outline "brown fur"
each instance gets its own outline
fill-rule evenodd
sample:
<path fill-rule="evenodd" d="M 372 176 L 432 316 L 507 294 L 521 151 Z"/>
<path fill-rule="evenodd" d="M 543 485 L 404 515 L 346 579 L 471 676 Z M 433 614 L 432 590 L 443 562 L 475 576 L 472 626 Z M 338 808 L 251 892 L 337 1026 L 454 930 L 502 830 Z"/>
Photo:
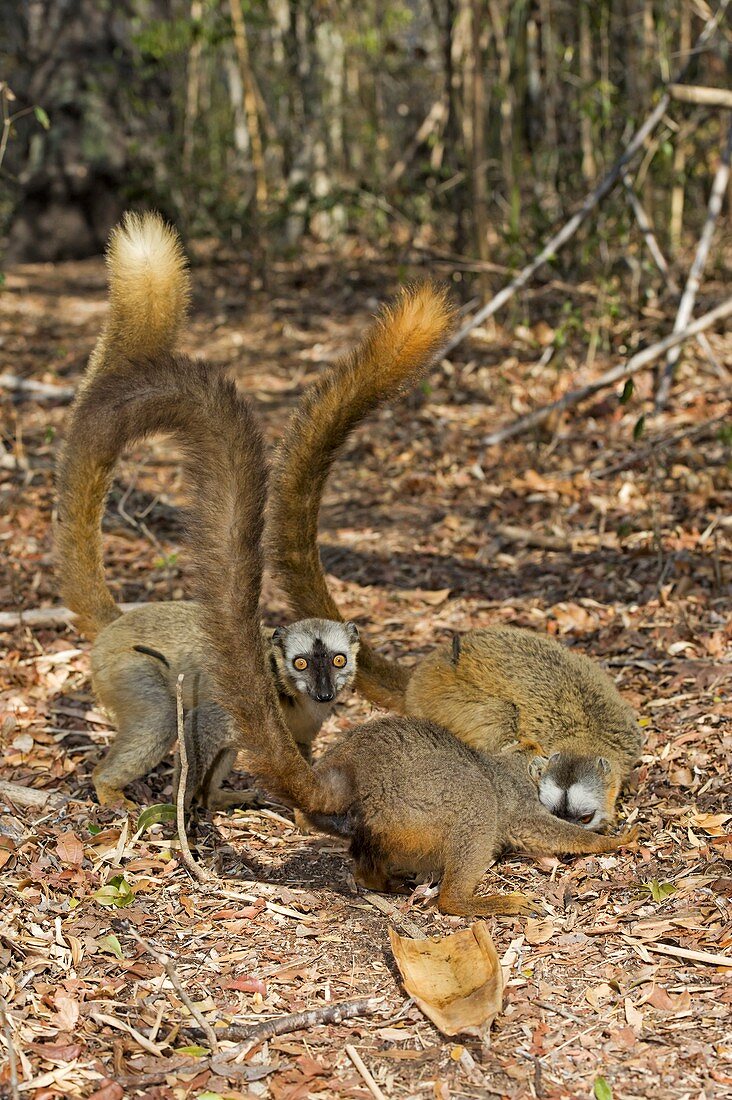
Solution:
<path fill-rule="evenodd" d="M 612 768 L 605 774 L 603 796 L 607 817 L 611 817 L 617 793 L 638 755 L 642 739 L 631 710 L 623 701 L 610 678 L 594 664 L 546 637 L 527 630 L 495 628 L 467 632 L 457 649 L 441 648 L 417 666 L 410 678 L 410 670 L 376 653 L 362 634 L 356 686 L 372 703 L 438 722 L 467 743 L 490 752 L 525 736 L 540 743 L 546 752 L 573 753 L 575 761 L 609 759 Z M 294 615 L 341 616 L 329 591 L 317 548 L 317 522 L 324 484 L 333 463 L 348 434 L 385 399 L 425 372 L 453 322 L 443 299 L 430 288 L 423 288 L 400 320 L 399 329 L 419 328 L 429 334 L 413 364 L 391 352 L 384 320 L 368 340 L 349 357 L 328 370 L 306 389 L 288 426 L 273 471 L 267 536 L 271 562 Z"/>
<path fill-rule="evenodd" d="M 299 608 L 297 618 L 310 615 L 308 608 L 318 608 L 317 616 L 343 620 L 329 592 L 317 548 L 318 515 L 324 484 L 339 450 L 354 427 L 379 404 L 419 379 L 434 361 L 453 329 L 457 317 L 444 289 L 426 284 L 404 289 L 394 303 L 383 310 L 363 340 L 350 353 L 325 372 L 305 391 L 291 420 L 278 454 L 270 495 L 268 558 L 292 606 Z M 386 660 L 361 641 L 356 686 L 365 695 L 382 706 L 398 709 L 402 706 L 409 674 L 395 663 Z"/>
<path fill-rule="evenodd" d="M 63 594 L 86 630 L 101 630 L 92 657 L 94 681 L 119 722 L 119 734 L 106 760 L 94 774 L 101 802 L 119 798 L 120 777 L 139 775 L 164 755 L 176 725 L 172 677 L 183 671 L 189 705 L 204 685 L 231 715 L 238 747 L 247 750 L 251 768 L 270 788 L 298 805 L 341 804 L 339 795 L 320 786 L 283 722 L 261 633 L 258 611 L 263 561 L 261 547 L 266 486 L 266 469 L 261 431 L 249 403 L 210 364 L 167 353 L 160 345 L 174 338 L 181 320 L 188 288 L 173 235 L 154 219 L 126 225 L 130 233 L 141 232 L 148 245 L 163 248 L 162 269 L 170 278 L 149 276 L 147 290 L 170 293 L 166 300 L 149 305 L 138 292 L 127 309 L 125 287 L 136 286 L 134 271 L 115 268 L 115 257 L 132 256 L 143 271 L 156 269 L 149 251 L 124 247 L 118 234 L 112 247 L 112 315 L 74 404 L 58 469 L 57 553 Z M 197 603 L 164 604 L 135 611 L 121 618 L 104 578 L 100 527 L 106 496 L 117 459 L 123 450 L 158 432 L 171 432 L 180 444 L 193 503 L 187 534 L 194 562 Z M 127 346 L 136 353 L 145 347 L 154 357 L 126 358 Z"/>
<path fill-rule="evenodd" d="M 235 386 L 205 363 L 180 356 L 161 356 L 154 362 L 118 362 L 108 366 L 85 387 L 75 406 L 72 425 L 60 465 L 59 525 L 61 532 L 69 522 L 67 504 L 84 496 L 82 477 L 92 468 L 107 478 L 119 454 L 127 447 L 156 432 L 173 432 L 182 449 L 186 479 L 193 499 L 187 533 L 194 564 L 198 619 L 209 644 L 209 661 L 204 671 L 214 684 L 216 697 L 234 721 L 239 747 L 246 750 L 251 768 L 270 788 L 300 806 L 341 801 L 316 780 L 283 722 L 263 646 L 259 617 L 259 598 L 263 562 L 261 544 L 266 486 L 266 471 L 262 435 L 249 403 L 236 393 Z M 129 695 L 145 710 L 142 685 L 129 684 Z M 147 657 L 152 667 L 162 663 Z"/>
<path fill-rule="evenodd" d="M 527 753 L 519 752 L 490 755 L 476 752 L 436 724 L 413 718 L 384 718 L 356 728 L 325 754 L 314 770 L 326 779 L 347 786 L 354 799 L 345 815 L 307 815 L 313 826 L 350 838 L 357 882 L 369 889 L 395 891 L 405 873 L 438 873 L 442 878 L 438 901 L 441 912 L 470 916 L 525 913 L 531 906 L 519 895 L 480 897 L 474 893 L 484 874 L 505 849 L 518 849 L 541 855 L 606 853 L 635 840 L 635 829 L 615 837 L 602 836 L 554 817 L 537 802 L 535 784 L 529 774 Z"/>

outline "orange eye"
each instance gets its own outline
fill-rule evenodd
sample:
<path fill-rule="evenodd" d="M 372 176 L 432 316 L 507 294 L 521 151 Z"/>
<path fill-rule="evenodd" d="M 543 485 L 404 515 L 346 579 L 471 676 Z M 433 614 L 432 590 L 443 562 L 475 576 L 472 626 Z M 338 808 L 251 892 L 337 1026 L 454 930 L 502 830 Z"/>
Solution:
<path fill-rule="evenodd" d="M 342 668 L 346 665 L 347 661 L 347 657 L 343 654 L 337 653 L 333 658 L 332 662 L 334 666 L 338 668 Z"/>
<path fill-rule="evenodd" d="M 304 671 L 308 666 L 308 660 L 303 657 L 298 657 L 294 659 L 293 664 L 294 668 L 299 671 Z"/>
<path fill-rule="evenodd" d="M 592 812 L 581 816 L 578 820 L 578 822 L 583 825 L 589 824 L 592 820 L 594 816 L 594 812 Z"/>

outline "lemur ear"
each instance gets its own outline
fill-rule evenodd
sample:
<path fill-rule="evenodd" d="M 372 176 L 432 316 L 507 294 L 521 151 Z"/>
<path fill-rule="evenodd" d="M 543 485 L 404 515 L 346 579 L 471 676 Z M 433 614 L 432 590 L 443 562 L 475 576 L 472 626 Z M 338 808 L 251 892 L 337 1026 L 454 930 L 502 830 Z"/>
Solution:
<path fill-rule="evenodd" d="M 287 632 L 287 628 L 283 626 L 277 626 L 272 633 L 272 642 L 280 648 L 282 648 Z"/>
<path fill-rule="evenodd" d="M 606 758 L 601 756 L 597 758 L 597 766 L 600 774 L 604 775 L 608 775 L 611 770 L 611 766 L 610 761 Z"/>
<path fill-rule="evenodd" d="M 542 776 L 547 764 L 547 758 L 539 756 L 532 758 L 528 765 L 528 772 L 529 776 L 533 781 L 538 783 Z"/>
<path fill-rule="evenodd" d="M 355 623 L 351 621 L 346 621 L 343 625 L 349 640 L 353 644 L 359 640 L 359 632 Z"/>
<path fill-rule="evenodd" d="M 461 651 L 461 636 L 457 633 L 453 635 L 452 642 L 452 662 L 455 666 L 458 663 Z"/>
<path fill-rule="evenodd" d="M 555 752 L 550 756 L 546 762 L 548 764 L 552 764 L 552 763 L 556 764 L 559 760 L 561 755 L 559 752 Z"/>

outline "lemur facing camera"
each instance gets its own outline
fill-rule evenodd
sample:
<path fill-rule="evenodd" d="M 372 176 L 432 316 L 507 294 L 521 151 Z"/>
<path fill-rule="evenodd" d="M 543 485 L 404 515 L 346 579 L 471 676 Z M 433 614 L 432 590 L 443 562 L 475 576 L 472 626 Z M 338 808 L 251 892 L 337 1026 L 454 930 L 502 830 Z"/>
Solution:
<path fill-rule="evenodd" d="M 115 307 L 106 337 L 106 361 L 97 358 L 77 397 L 60 463 L 57 542 L 63 590 L 87 627 L 102 627 L 95 649 L 95 679 L 102 700 L 110 705 L 119 724 L 117 740 L 95 776 L 101 800 L 109 800 L 130 777 L 142 774 L 157 761 L 176 730 L 175 700 L 170 687 L 173 671 L 200 683 L 225 710 L 235 746 L 246 751 L 249 766 L 270 790 L 310 812 L 341 811 L 347 806 L 343 793 L 328 787 L 313 772 L 284 721 L 261 631 L 259 605 L 263 566 L 262 540 L 267 483 L 263 437 L 250 404 L 222 374 L 205 362 L 161 351 L 150 355 L 170 318 L 137 302 L 137 320 L 150 322 L 125 356 L 111 336 L 121 317 Z M 122 617 L 103 581 L 100 524 L 106 493 L 122 449 L 158 432 L 171 432 L 182 449 L 185 483 L 193 500 L 185 531 L 194 566 L 195 603 L 141 609 L 146 629 L 136 630 L 134 612 Z M 157 224 L 147 221 L 125 239 L 140 272 L 147 271 L 149 232 Z M 150 289 L 147 280 L 135 278 L 132 285 Z"/>
<path fill-rule="evenodd" d="M 411 670 L 376 653 L 362 637 L 355 688 L 374 704 L 441 724 L 469 746 L 490 753 L 522 740 L 538 743 L 549 758 L 539 789 L 540 800 L 551 812 L 594 830 L 613 821 L 617 796 L 641 752 L 642 736 L 631 707 L 622 699 L 610 677 L 587 657 L 573 652 L 550 637 L 520 628 L 494 626 L 465 632 L 455 643 L 440 647 Z M 362 361 L 357 372 L 347 359 L 333 365 L 306 388 L 287 427 L 272 473 L 267 532 L 268 559 L 293 614 L 342 617 L 329 591 L 317 544 L 318 515 L 326 478 L 348 435 L 384 400 L 421 378 L 429 362 L 403 363 L 405 370 L 385 375 L 377 359 Z"/>
<path fill-rule="evenodd" d="M 120 612 L 104 577 L 101 523 L 114 469 L 122 452 L 153 433 L 170 431 L 209 466 L 223 518 L 247 476 L 247 466 L 222 453 L 215 420 L 217 399 L 222 403 L 222 432 L 236 423 L 226 388 L 212 366 L 171 354 L 186 313 L 190 285 L 179 237 L 155 215 L 128 216 L 112 236 L 109 247 L 110 316 L 92 354 L 73 407 L 58 468 L 57 562 L 62 597 L 79 618 L 80 628 L 95 637 L 91 655 L 93 689 L 119 725 L 115 742 L 92 776 L 100 803 L 125 802 L 121 789 L 159 763 L 175 739 L 175 686 L 182 672 L 185 710 L 220 694 L 204 620 L 209 613 L 203 600 L 161 603 Z M 337 694 L 353 681 L 359 642 L 357 629 L 340 618 L 332 623 L 314 616 L 265 637 L 271 688 L 278 691 L 280 713 L 305 757 Z M 442 293 L 427 288 L 405 293 L 382 314 L 352 354 L 353 369 L 373 371 L 376 361 L 400 373 L 432 359 L 441 345 L 449 309 Z M 211 554 L 219 569 L 211 578 L 221 604 L 239 605 L 240 596 L 226 578 L 238 578 L 259 553 L 258 543 L 248 546 L 246 530 L 231 530 Z M 204 515 L 211 515 L 212 503 L 199 495 L 194 499 L 192 541 Z M 228 794 L 209 784 L 208 806 L 232 804 Z M 230 562 L 224 557 L 223 545 L 234 546 L 241 560 Z M 243 748 L 237 715 L 233 712 L 236 745 Z M 180 424 L 193 425 L 189 442 L 182 438 Z M 176 387 L 175 367 L 180 369 L 180 384 Z M 193 469 L 188 481 L 198 485 Z"/>

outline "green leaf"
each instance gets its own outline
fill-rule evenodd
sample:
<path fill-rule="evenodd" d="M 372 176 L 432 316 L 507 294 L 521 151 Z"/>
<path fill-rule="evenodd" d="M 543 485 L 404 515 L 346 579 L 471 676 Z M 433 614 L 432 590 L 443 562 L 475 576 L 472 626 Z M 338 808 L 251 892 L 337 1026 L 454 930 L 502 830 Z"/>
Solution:
<path fill-rule="evenodd" d="M 192 1045 L 176 1048 L 175 1049 L 177 1054 L 186 1054 L 195 1057 L 202 1057 L 209 1054 L 209 1049 L 199 1045 L 193 1044 Z"/>
<path fill-rule="evenodd" d="M 633 429 L 633 440 L 639 440 L 643 433 L 645 424 L 645 415 L 641 415 L 637 421 Z"/>
<path fill-rule="evenodd" d="M 620 399 L 620 403 L 623 405 L 627 404 L 630 400 L 634 392 L 634 382 L 632 378 L 628 378 L 625 383 Z"/>
<path fill-rule="evenodd" d="M 662 883 L 655 879 L 642 884 L 642 889 L 650 893 L 654 901 L 659 902 L 663 901 L 667 897 L 676 891 L 676 885 L 670 882 Z"/>
<path fill-rule="evenodd" d="M 92 823 L 88 823 L 87 827 L 89 832 L 92 836 L 96 835 L 102 831 L 102 827 Z"/>
<path fill-rule="evenodd" d="M 97 940 L 97 944 L 101 951 L 110 953 L 119 959 L 123 959 L 124 955 L 119 941 L 116 935 L 110 934 Z"/>
<path fill-rule="evenodd" d="M 44 130 L 50 130 L 50 120 L 44 108 L 36 104 L 33 109 L 35 117 Z"/>
<path fill-rule="evenodd" d="M 141 812 L 138 818 L 136 827 L 137 831 L 145 831 L 153 825 L 168 821 L 175 820 L 176 816 L 176 806 L 170 803 L 153 804 Z"/>
<path fill-rule="evenodd" d="M 206 1091 L 197 1095 L 196 1100 L 224 1100 L 224 1098 L 221 1094 L 214 1092 L 210 1091 Z"/>
<path fill-rule="evenodd" d="M 612 1100 L 612 1090 L 610 1085 L 605 1077 L 600 1075 L 595 1078 L 593 1089 L 595 1100 Z"/>
<path fill-rule="evenodd" d="M 117 875 L 109 882 L 91 895 L 99 904 L 112 906 L 120 908 L 130 905 L 134 900 L 135 895 L 132 888 L 122 875 Z"/>

